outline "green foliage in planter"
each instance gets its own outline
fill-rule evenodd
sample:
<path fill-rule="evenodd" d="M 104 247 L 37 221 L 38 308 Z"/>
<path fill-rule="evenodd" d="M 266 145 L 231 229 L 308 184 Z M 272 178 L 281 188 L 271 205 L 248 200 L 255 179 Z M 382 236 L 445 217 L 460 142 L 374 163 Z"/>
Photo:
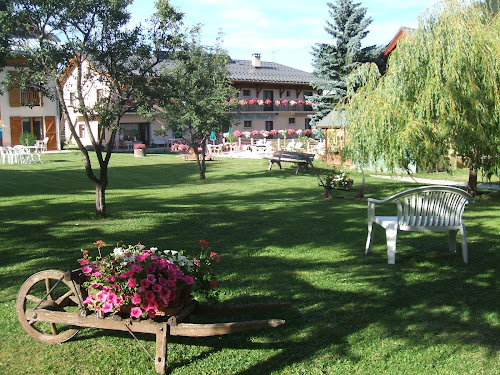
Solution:
<path fill-rule="evenodd" d="M 24 132 L 19 136 L 19 141 L 22 145 L 27 146 L 34 146 L 36 139 L 36 138 L 33 134 Z"/>

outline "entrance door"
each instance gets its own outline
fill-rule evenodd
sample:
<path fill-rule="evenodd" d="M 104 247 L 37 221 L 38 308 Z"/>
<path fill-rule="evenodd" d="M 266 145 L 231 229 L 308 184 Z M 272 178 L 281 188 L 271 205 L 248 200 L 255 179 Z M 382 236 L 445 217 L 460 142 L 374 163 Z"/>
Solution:
<path fill-rule="evenodd" d="M 269 104 L 264 104 L 264 111 L 273 111 L 274 103 L 274 92 L 271 90 L 264 90 L 263 93 L 264 100 L 265 102 L 267 98 L 268 99 L 272 102 Z"/>
<path fill-rule="evenodd" d="M 273 121 L 265 121 L 265 130 L 269 132 L 269 131 L 273 130 Z M 267 138 L 273 138 L 273 135 L 271 134 L 269 134 Z"/>

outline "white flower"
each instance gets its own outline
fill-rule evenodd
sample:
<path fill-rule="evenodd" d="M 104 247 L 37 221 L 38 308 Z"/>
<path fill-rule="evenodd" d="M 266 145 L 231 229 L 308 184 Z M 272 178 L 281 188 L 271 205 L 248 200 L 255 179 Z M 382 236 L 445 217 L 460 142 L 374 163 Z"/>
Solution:
<path fill-rule="evenodd" d="M 121 264 L 120 265 L 124 267 L 127 266 L 128 262 L 124 261 L 123 261 L 119 263 Z"/>
<path fill-rule="evenodd" d="M 124 254 L 123 249 L 124 248 L 118 247 L 116 248 L 115 248 L 113 252 L 116 259 L 117 258 L 123 258 Z"/>
<path fill-rule="evenodd" d="M 155 247 L 151 247 L 150 250 L 153 254 L 154 253 L 159 249 Z"/>

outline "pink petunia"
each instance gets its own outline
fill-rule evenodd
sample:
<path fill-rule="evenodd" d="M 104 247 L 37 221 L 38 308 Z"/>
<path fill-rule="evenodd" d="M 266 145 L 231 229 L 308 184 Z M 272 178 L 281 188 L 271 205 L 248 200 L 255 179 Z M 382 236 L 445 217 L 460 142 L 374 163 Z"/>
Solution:
<path fill-rule="evenodd" d="M 150 318 L 154 318 L 156 315 L 156 311 L 153 309 L 149 309 L 147 312 L 147 313 L 149 317 Z"/>
<path fill-rule="evenodd" d="M 113 305 L 111 303 L 107 302 L 105 302 L 102 307 L 102 311 L 105 313 L 111 312 L 113 307 Z"/>
<path fill-rule="evenodd" d="M 161 276 L 160 276 L 158 280 L 158 283 L 162 286 L 167 286 L 167 282 L 168 283 L 166 279 Z"/>
<path fill-rule="evenodd" d="M 135 305 L 136 305 L 140 304 L 142 300 L 140 295 L 137 293 L 136 292 L 132 298 L 131 302 Z"/>
<path fill-rule="evenodd" d="M 79 261 L 80 266 L 81 265 L 85 265 L 89 264 L 89 261 L 87 259 L 83 259 Z"/>
<path fill-rule="evenodd" d="M 193 284 L 194 282 L 194 278 L 192 276 L 186 275 L 184 277 L 184 281 L 189 285 Z"/>
<path fill-rule="evenodd" d="M 147 279 L 142 279 L 140 282 L 141 287 L 145 289 L 149 288 L 149 287 L 151 284 L 151 282 Z"/>
<path fill-rule="evenodd" d="M 92 268 L 88 266 L 84 266 L 86 267 L 82 267 L 81 270 L 83 273 L 87 274 L 92 272 Z"/>
<path fill-rule="evenodd" d="M 193 259 L 193 263 L 197 266 L 200 266 L 200 260 L 196 259 Z"/>
<path fill-rule="evenodd" d="M 135 288 L 137 285 L 137 280 L 133 278 L 129 278 L 128 281 L 127 286 L 131 288 Z"/>
<path fill-rule="evenodd" d="M 156 296 L 154 292 L 150 291 L 147 291 L 144 296 L 144 299 L 148 301 L 152 301 L 155 300 Z"/>
<path fill-rule="evenodd" d="M 154 284 L 152 288 L 153 292 L 156 292 L 157 293 L 162 291 L 163 289 L 163 287 L 159 284 Z"/>
<path fill-rule="evenodd" d="M 93 273 L 92 274 L 91 276 L 95 277 L 99 277 L 101 274 L 101 272 L 97 271 Z"/>
<path fill-rule="evenodd" d="M 133 318 L 138 318 L 142 315 L 142 311 L 140 307 L 134 307 L 131 309 L 130 316 Z"/>

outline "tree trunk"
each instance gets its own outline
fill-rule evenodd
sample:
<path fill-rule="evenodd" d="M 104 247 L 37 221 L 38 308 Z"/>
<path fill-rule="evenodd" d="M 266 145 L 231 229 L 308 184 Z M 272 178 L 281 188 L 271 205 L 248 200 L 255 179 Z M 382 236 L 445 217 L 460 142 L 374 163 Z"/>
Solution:
<path fill-rule="evenodd" d="M 95 196 L 96 210 L 96 216 L 99 217 L 105 217 L 106 215 L 105 193 L 106 187 L 101 184 L 96 184 L 95 186 L 96 192 Z"/>
<path fill-rule="evenodd" d="M 469 193 L 473 196 L 475 196 L 477 193 L 477 168 L 476 168 L 472 166 L 470 167 L 469 168 L 469 174 L 468 187 L 467 189 Z"/>

